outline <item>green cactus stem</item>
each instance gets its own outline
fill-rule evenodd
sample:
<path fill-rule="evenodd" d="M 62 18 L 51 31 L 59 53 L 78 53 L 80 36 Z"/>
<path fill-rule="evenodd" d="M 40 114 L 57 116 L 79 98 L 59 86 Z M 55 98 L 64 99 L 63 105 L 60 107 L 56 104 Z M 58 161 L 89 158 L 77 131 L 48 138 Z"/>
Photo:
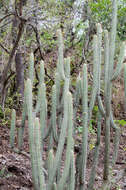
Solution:
<path fill-rule="evenodd" d="M 100 94 L 100 89 L 101 75 L 101 54 L 102 40 L 102 28 L 100 23 L 98 23 L 97 26 L 97 31 L 98 43 L 98 47 L 97 45 L 98 49 L 98 64 L 97 62 L 98 66 L 98 94 Z"/>
<path fill-rule="evenodd" d="M 100 112 L 98 112 L 98 118 L 97 133 L 97 140 L 94 152 L 94 156 L 92 166 L 90 177 L 89 181 L 88 188 L 87 190 L 92 190 L 94 185 L 96 173 L 96 169 L 98 161 L 99 155 L 100 142 L 101 130 L 101 121 L 102 117 Z"/>
<path fill-rule="evenodd" d="M 36 115 L 40 110 L 41 101 L 42 95 L 42 90 L 41 86 L 44 82 L 45 72 L 44 67 L 44 63 L 42 60 L 40 63 L 40 67 L 39 80 L 38 93 L 37 101 L 35 111 Z"/>
<path fill-rule="evenodd" d="M 33 84 L 34 78 L 34 56 L 33 51 L 30 55 L 29 64 L 28 77 L 31 81 L 32 85 Z"/>
<path fill-rule="evenodd" d="M 94 59 L 93 70 L 93 82 L 91 96 L 89 107 L 89 118 L 88 116 L 89 123 L 92 116 L 92 111 L 95 103 L 97 92 L 98 94 L 98 73 L 99 69 L 98 58 L 98 38 L 95 34 L 93 40 L 93 53 L 94 57 L 93 61 Z"/>
<path fill-rule="evenodd" d="M 68 87 L 66 83 L 64 91 L 66 92 L 64 98 L 64 117 L 62 122 L 61 131 L 60 133 L 58 145 L 56 155 L 54 161 L 53 167 L 53 171 L 52 171 L 50 180 L 48 186 L 48 190 L 51 190 L 52 189 L 53 181 L 56 175 L 57 168 L 59 165 L 59 163 L 61 159 L 62 154 L 65 141 L 67 127 L 68 121 L 68 104 L 67 91 Z"/>
<path fill-rule="evenodd" d="M 56 94 L 56 85 L 53 85 L 52 90 L 52 117 L 51 118 L 52 122 L 53 136 L 55 141 L 57 142 L 58 140 L 57 131 L 56 116 L 56 101 L 57 103 Z"/>
<path fill-rule="evenodd" d="M 82 155 L 80 165 L 81 165 L 80 170 L 80 190 L 85 190 L 85 183 L 86 171 L 87 155 L 88 138 L 88 89 L 87 72 L 87 67 L 85 63 L 84 65 L 83 70 L 83 74 L 82 91 L 82 101 L 83 117 L 83 125 L 82 142 Z"/>
<path fill-rule="evenodd" d="M 66 182 L 66 178 L 67 179 L 70 167 L 71 154 L 71 150 L 73 146 L 73 136 L 72 138 L 73 130 L 73 113 L 72 100 L 72 96 L 70 92 L 67 93 L 68 103 L 68 113 L 69 117 L 68 122 L 68 132 L 67 141 L 66 156 L 64 167 L 64 170 L 61 178 L 58 184 L 58 189 L 63 190 Z"/>
<path fill-rule="evenodd" d="M 44 83 L 42 83 L 40 89 L 41 87 L 41 98 L 40 102 L 41 100 L 40 105 L 40 122 L 42 137 L 42 141 L 45 135 L 45 129 L 47 125 L 46 121 L 47 123 L 47 107 L 46 92 L 46 88 Z"/>
<path fill-rule="evenodd" d="M 29 137 L 30 154 L 31 158 L 32 168 L 32 175 L 33 179 L 34 187 L 35 190 L 39 190 L 39 184 L 38 177 L 37 173 L 38 173 L 37 163 L 36 163 L 37 161 L 35 149 L 34 134 L 34 118 L 33 114 L 32 101 L 32 83 L 30 79 L 27 79 L 26 84 L 26 101 L 27 107 L 28 121 Z"/>
<path fill-rule="evenodd" d="M 65 75 L 66 78 L 70 78 L 70 57 L 64 59 L 64 63 Z"/>
<path fill-rule="evenodd" d="M 23 104 L 22 119 L 21 126 L 18 130 L 18 147 L 19 151 L 22 149 L 23 139 L 24 130 L 25 126 L 25 122 L 27 114 L 27 110 L 26 99 L 26 93 L 24 89 L 24 100 Z"/>
<path fill-rule="evenodd" d="M 11 116 L 11 122 L 10 135 L 10 144 L 11 148 L 14 148 L 15 134 L 15 130 L 16 116 L 16 112 L 13 108 Z"/>
<path fill-rule="evenodd" d="M 126 63 L 124 63 L 124 95 L 125 95 L 124 99 L 125 109 L 125 113 L 126 111 Z"/>
<path fill-rule="evenodd" d="M 115 46 L 116 33 L 117 25 L 117 0 L 113 0 L 112 5 L 113 3 L 112 8 L 113 6 L 112 15 L 111 29 L 110 34 L 110 48 L 108 48 L 112 51 L 109 51 L 109 65 L 110 63 L 109 67 L 111 76 L 113 75 L 113 70 L 114 60 Z"/>
<path fill-rule="evenodd" d="M 64 48 L 63 39 L 61 30 L 60 29 L 57 31 L 58 37 L 58 62 L 57 67 L 58 73 L 59 73 L 62 80 L 66 79 L 65 78 L 64 69 L 64 58 L 63 53 L 64 49 L 63 51 Z"/>
<path fill-rule="evenodd" d="M 36 152 L 36 156 L 37 162 L 36 160 L 38 170 L 37 172 L 39 184 L 39 189 L 46 190 L 45 179 L 44 180 L 43 165 L 42 155 L 41 140 L 41 132 L 40 128 L 39 119 L 37 118 L 35 118 L 35 122 L 34 133 L 35 149 L 33 150 Z"/>
<path fill-rule="evenodd" d="M 113 75 L 111 81 L 115 80 L 119 75 L 121 71 L 122 68 L 125 55 L 125 52 L 126 46 L 124 41 L 121 46 L 119 57 L 118 59 L 118 63 Z"/>
<path fill-rule="evenodd" d="M 76 174 L 75 164 L 74 153 L 75 152 L 71 151 L 71 158 L 70 171 L 70 178 L 69 176 L 70 181 L 69 186 L 69 190 L 74 190 L 75 188 L 75 172 Z"/>

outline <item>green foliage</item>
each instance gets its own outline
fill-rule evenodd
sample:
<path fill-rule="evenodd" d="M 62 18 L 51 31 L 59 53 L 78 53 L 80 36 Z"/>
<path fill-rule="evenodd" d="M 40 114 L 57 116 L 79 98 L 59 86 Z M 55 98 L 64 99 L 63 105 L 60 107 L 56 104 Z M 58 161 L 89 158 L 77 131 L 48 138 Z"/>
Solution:
<path fill-rule="evenodd" d="M 93 21 L 97 23 L 100 22 L 104 28 L 105 27 L 107 26 L 106 30 L 107 29 L 110 29 L 110 24 L 107 23 L 110 23 L 110 19 L 111 19 L 110 15 L 112 10 L 112 1 L 110 0 L 99 0 L 95 1 L 91 0 L 90 2 L 89 0 L 89 5 L 91 9 L 92 15 L 92 19 L 95 20 Z"/>
<path fill-rule="evenodd" d="M 122 127 L 126 126 L 126 120 L 114 120 L 116 124 L 117 123 L 119 125 L 123 126 Z"/>

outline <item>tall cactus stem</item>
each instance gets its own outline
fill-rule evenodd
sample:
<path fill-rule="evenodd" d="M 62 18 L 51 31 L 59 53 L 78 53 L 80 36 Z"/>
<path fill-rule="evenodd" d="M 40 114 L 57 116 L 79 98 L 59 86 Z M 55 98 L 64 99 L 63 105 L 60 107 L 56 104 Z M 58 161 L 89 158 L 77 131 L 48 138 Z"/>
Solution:
<path fill-rule="evenodd" d="M 65 75 L 65 77 L 70 78 L 70 57 L 66 58 L 65 57 L 64 61 Z"/>
<path fill-rule="evenodd" d="M 45 135 L 45 131 L 47 119 L 47 107 L 46 92 L 46 88 L 44 83 L 42 83 L 41 86 L 41 95 L 40 110 L 40 122 L 42 137 L 42 141 Z"/>
<path fill-rule="evenodd" d="M 89 107 L 89 119 L 88 117 L 89 123 L 92 115 L 92 111 L 95 103 L 97 92 L 98 94 L 98 76 L 99 78 L 98 73 L 99 68 L 98 59 L 98 38 L 95 34 L 93 40 L 93 55 L 94 59 L 93 70 L 93 82 L 91 96 Z"/>
<path fill-rule="evenodd" d="M 51 118 L 52 122 L 53 136 L 55 141 L 57 142 L 58 138 L 57 134 L 57 130 L 56 117 L 56 105 L 57 101 L 56 96 L 56 85 L 53 85 L 52 90 L 52 117 Z"/>
<path fill-rule="evenodd" d="M 63 55 L 64 51 L 63 53 L 64 49 L 63 38 L 61 30 L 60 29 L 57 31 L 58 37 L 58 65 L 57 66 L 58 72 L 60 75 L 61 79 L 65 80 L 63 79 L 65 79 L 64 68 L 64 56 Z"/>
<path fill-rule="evenodd" d="M 34 122 L 32 103 L 32 83 L 30 79 L 27 79 L 26 84 L 25 88 L 26 87 L 25 91 L 26 89 L 26 102 L 27 106 L 28 120 L 29 137 L 30 155 L 31 157 L 32 169 L 32 174 L 34 186 L 34 189 L 37 190 L 39 189 L 39 184 L 37 174 L 38 169 L 37 166 L 36 161 L 37 163 L 36 157 L 34 138 Z"/>
<path fill-rule="evenodd" d="M 10 136 L 10 144 L 11 148 L 14 148 L 15 135 L 15 131 L 16 117 L 16 112 L 13 108 L 11 116 L 11 123 Z"/>
<path fill-rule="evenodd" d="M 68 103 L 68 113 L 69 117 L 68 122 L 68 131 L 67 142 L 66 155 L 64 170 L 61 178 L 58 184 L 58 189 L 63 190 L 66 182 L 66 178 L 67 179 L 70 167 L 71 154 L 71 150 L 73 146 L 73 136 L 72 138 L 73 130 L 73 113 L 72 100 L 72 96 L 70 92 L 67 93 Z"/>
<path fill-rule="evenodd" d="M 100 142 L 101 130 L 101 122 L 102 116 L 100 112 L 98 112 L 98 118 L 97 133 L 97 140 L 94 152 L 94 156 L 92 166 L 90 177 L 89 182 L 88 189 L 86 190 L 92 190 L 94 185 L 96 173 L 96 169 L 98 161 L 99 155 Z"/>
<path fill-rule="evenodd" d="M 85 190 L 85 183 L 86 171 L 87 155 L 88 138 L 88 89 L 87 72 L 87 67 L 85 63 L 83 69 L 83 74 L 82 91 L 82 99 L 83 115 L 83 125 L 82 142 L 82 154 L 81 161 L 80 165 L 81 163 L 80 179 L 80 190 Z"/>
<path fill-rule="evenodd" d="M 100 94 L 100 89 L 101 75 L 101 55 L 102 41 L 102 28 L 100 23 L 98 23 L 97 26 L 97 30 L 98 44 L 98 64 L 97 62 L 98 66 L 98 94 Z"/>
<path fill-rule="evenodd" d="M 53 170 L 51 176 L 48 186 L 48 190 L 51 190 L 53 183 L 53 181 L 56 175 L 57 168 L 59 164 L 61 158 L 64 145 L 65 141 L 67 127 L 68 119 L 68 105 L 67 90 L 66 92 L 67 88 L 68 90 L 67 85 L 65 85 L 65 89 L 66 87 L 65 91 L 66 93 L 64 97 L 64 117 L 62 122 L 61 131 L 60 133 L 58 146 L 54 162 L 53 166 Z"/>
<path fill-rule="evenodd" d="M 124 63 L 124 93 L 125 97 L 124 95 L 124 101 L 125 111 L 126 113 L 126 63 Z"/>
<path fill-rule="evenodd" d="M 25 122 L 27 114 L 27 110 L 26 99 L 26 93 L 24 89 L 24 100 L 23 104 L 22 119 L 21 126 L 18 131 L 18 147 L 19 151 L 22 149 L 23 139 L 24 130 L 25 126 Z"/>
<path fill-rule="evenodd" d="M 34 56 L 33 51 L 30 55 L 29 64 L 28 77 L 31 81 L 32 85 L 33 84 L 34 78 Z"/>
<path fill-rule="evenodd" d="M 75 174 L 76 170 L 75 169 L 75 164 L 74 153 L 75 152 L 71 151 L 71 158 L 70 171 L 70 177 L 69 190 L 75 190 Z"/>
<path fill-rule="evenodd" d="M 121 71 L 122 68 L 125 55 L 125 52 L 126 46 L 124 41 L 121 46 L 119 57 L 118 59 L 118 63 L 113 75 L 111 81 L 115 80 L 119 75 Z"/>
<path fill-rule="evenodd" d="M 39 80 L 39 84 L 45 83 L 44 82 L 45 73 L 44 66 L 44 61 L 41 61 L 40 63 L 40 67 Z"/>
<path fill-rule="evenodd" d="M 35 122 L 34 133 L 35 139 L 34 137 L 35 141 L 35 147 L 34 151 L 36 152 L 37 164 L 38 172 L 37 170 L 39 185 L 39 189 L 41 189 L 46 190 L 45 179 L 44 180 L 43 167 L 42 153 L 41 144 L 41 134 L 39 120 L 38 118 L 35 118 Z"/>
<path fill-rule="evenodd" d="M 117 0 L 113 0 L 112 4 L 113 2 L 112 8 L 113 6 L 112 15 L 111 27 L 110 36 L 110 49 L 111 51 L 109 53 L 109 64 L 110 62 L 109 68 L 111 76 L 112 76 L 113 72 L 114 59 L 115 47 L 116 32 L 117 24 Z"/>

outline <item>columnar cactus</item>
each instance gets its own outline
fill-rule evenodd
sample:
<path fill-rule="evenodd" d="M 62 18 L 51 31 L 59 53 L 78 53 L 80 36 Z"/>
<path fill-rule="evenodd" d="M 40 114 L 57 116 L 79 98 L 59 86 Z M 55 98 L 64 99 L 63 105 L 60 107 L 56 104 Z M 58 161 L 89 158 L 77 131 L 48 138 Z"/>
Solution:
<path fill-rule="evenodd" d="M 51 115 L 49 119 L 49 124 L 47 124 L 47 110 L 46 87 L 44 80 L 45 73 L 44 68 L 44 62 L 40 62 L 40 70 L 37 102 L 34 110 L 32 103 L 32 87 L 34 79 L 34 59 L 33 52 L 30 56 L 29 74 L 25 86 L 23 110 L 21 128 L 19 129 L 18 146 L 19 150 L 21 150 L 23 139 L 23 135 L 26 117 L 28 116 L 29 143 L 32 167 L 32 175 L 35 190 L 43 189 L 44 190 L 75 190 L 73 189 L 85 190 L 87 157 L 88 141 L 88 126 L 90 125 L 90 121 L 92 117 L 92 111 L 96 103 L 98 104 L 97 133 L 97 140 L 95 148 L 91 172 L 87 190 L 92 190 L 94 185 L 99 154 L 100 139 L 101 131 L 101 121 L 103 116 L 105 119 L 105 147 L 104 180 L 109 182 L 110 158 L 110 126 L 115 130 L 114 148 L 115 150 L 112 159 L 112 167 L 115 165 L 117 157 L 119 144 L 120 130 L 114 123 L 111 106 L 112 92 L 112 81 L 118 77 L 122 67 L 124 56 L 125 43 L 122 43 L 117 66 L 115 70 L 113 69 L 114 63 L 115 44 L 117 15 L 117 0 L 113 0 L 113 12 L 110 36 L 110 39 L 109 36 L 108 31 L 104 31 L 104 88 L 103 92 L 105 103 L 104 105 L 100 96 L 101 92 L 101 64 L 102 56 L 101 52 L 102 44 L 102 29 L 100 24 L 97 24 L 97 33 L 93 39 L 93 80 L 90 100 L 88 97 L 88 89 L 87 66 L 85 63 L 83 67 L 82 78 L 80 73 L 77 79 L 76 86 L 76 90 L 74 96 L 74 102 L 73 104 L 71 92 L 69 91 L 70 87 L 70 58 L 63 59 L 63 39 L 61 30 L 58 31 L 58 41 L 59 45 L 58 54 L 58 63 L 55 78 L 55 83 L 52 88 L 52 98 Z M 73 119 L 76 123 L 76 119 L 78 108 L 82 108 L 82 113 L 83 127 L 81 148 L 76 159 L 76 167 L 75 164 L 74 145 L 73 138 Z M 14 135 L 16 115 L 13 109 L 12 116 L 10 138 L 10 142 L 12 149 L 14 146 Z M 42 155 L 44 147 L 44 139 L 48 140 L 49 150 L 46 169 L 45 171 Z M 64 151 L 66 154 L 63 171 L 62 168 L 62 156 Z M 124 69 L 125 91 L 126 96 L 126 63 Z M 53 144 L 57 144 L 57 150 L 53 154 Z M 36 118 L 36 114 L 40 116 L 40 124 L 38 118 Z M 75 173 L 77 175 L 77 179 L 75 183 Z M 107 189 L 106 182 L 103 189 Z M 64 144 L 66 148 L 66 152 L 64 150 Z M 82 105 L 79 103 L 81 98 Z M 75 123 L 74 127 L 78 127 Z M 73 106 L 74 108 L 74 114 L 73 111 Z"/>
<path fill-rule="evenodd" d="M 83 115 L 82 113 L 83 117 L 83 126 L 82 143 L 82 155 L 80 165 L 81 165 L 80 176 L 80 190 L 85 189 L 85 183 L 86 171 L 87 155 L 88 138 L 88 89 L 87 72 L 87 68 L 86 64 L 84 64 L 83 69 L 83 73 L 82 90 L 82 107 Z"/>
<path fill-rule="evenodd" d="M 11 123 L 10 136 L 10 144 L 11 148 L 14 148 L 15 135 L 15 131 L 16 119 L 16 113 L 14 109 L 12 110 L 11 119 Z"/>

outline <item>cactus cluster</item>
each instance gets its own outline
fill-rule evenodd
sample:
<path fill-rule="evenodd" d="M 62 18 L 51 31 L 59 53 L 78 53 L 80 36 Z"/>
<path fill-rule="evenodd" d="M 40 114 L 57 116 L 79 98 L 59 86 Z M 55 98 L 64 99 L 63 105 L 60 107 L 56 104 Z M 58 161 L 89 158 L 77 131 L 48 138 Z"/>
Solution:
<path fill-rule="evenodd" d="M 107 31 L 102 32 L 101 24 L 97 24 L 97 33 L 94 37 L 93 42 L 93 79 L 91 95 L 89 100 L 88 93 L 88 73 L 86 63 L 83 67 L 83 71 L 78 76 L 76 84 L 76 89 L 72 97 L 70 90 L 71 85 L 70 76 L 70 58 L 63 59 L 63 39 L 61 30 L 58 31 L 58 62 L 55 77 L 55 82 L 52 88 L 52 99 L 51 116 L 48 123 L 47 120 L 47 109 L 46 86 L 44 80 L 44 62 L 40 63 L 38 95 L 36 106 L 33 108 L 33 96 L 32 89 L 34 78 L 34 57 L 31 53 L 30 60 L 29 73 L 28 78 L 25 84 L 24 100 L 21 126 L 18 133 L 18 148 L 21 152 L 23 141 L 23 137 L 25 121 L 28 117 L 29 143 L 32 167 L 32 175 L 35 190 L 79 190 L 92 190 L 94 185 L 99 154 L 101 127 L 101 123 L 103 116 L 105 119 L 105 144 L 104 167 L 103 177 L 104 182 L 111 183 L 110 168 L 114 166 L 117 158 L 119 142 L 119 136 L 120 132 L 119 127 L 116 126 L 113 119 L 111 104 L 112 92 L 112 83 L 118 76 L 121 70 L 124 57 L 124 51 L 125 45 L 123 42 L 121 48 L 117 66 L 115 70 L 113 69 L 114 61 L 115 44 L 117 12 L 117 0 L 113 0 L 113 12 L 110 39 Z M 98 105 L 97 126 L 97 141 L 95 146 L 91 172 L 88 185 L 86 188 L 86 171 L 88 151 L 88 128 L 92 115 L 92 111 L 96 103 Z M 80 106 L 82 107 L 82 115 L 83 123 L 82 142 L 80 151 L 76 157 L 76 161 L 75 163 L 74 146 L 74 138 L 76 125 L 75 121 L 79 105 Z M 102 40 L 103 33 L 104 35 L 104 90 L 103 88 L 105 104 L 103 104 L 101 97 L 101 80 Z M 112 160 L 110 160 L 110 127 L 114 128 L 115 132 L 115 144 L 114 142 L 115 149 Z M 15 114 L 13 109 L 12 116 L 10 142 L 12 149 L 14 146 Z M 44 147 L 44 142 L 48 140 L 48 154 L 46 162 L 45 164 L 42 157 Z M 57 144 L 57 149 L 54 155 L 53 145 Z M 63 161 L 62 156 L 65 156 L 64 165 L 62 170 Z M 107 186 L 103 183 L 103 190 Z M 40 118 L 36 117 L 39 113 Z M 61 83 L 64 84 L 62 89 Z M 125 73 L 126 71 L 126 65 L 125 67 Z M 83 105 L 80 105 L 81 101 Z M 66 148 L 64 150 L 64 144 Z M 61 93 L 61 88 L 62 90 L 62 96 Z"/>

